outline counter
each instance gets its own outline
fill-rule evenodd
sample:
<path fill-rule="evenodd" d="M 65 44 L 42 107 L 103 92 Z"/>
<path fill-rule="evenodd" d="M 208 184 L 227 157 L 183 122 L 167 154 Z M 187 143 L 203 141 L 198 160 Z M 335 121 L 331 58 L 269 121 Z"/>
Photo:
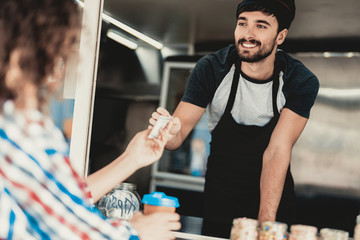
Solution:
<path fill-rule="evenodd" d="M 175 232 L 176 240 L 227 240 L 223 238 L 212 237 L 199 235 L 197 234 L 193 234 L 181 232 Z"/>
<path fill-rule="evenodd" d="M 201 235 L 202 222 L 202 218 L 189 216 L 181 216 L 180 220 L 181 224 L 181 229 L 177 232 L 175 232 L 176 240 L 227 240 L 223 238 L 205 236 Z"/>
<path fill-rule="evenodd" d="M 202 218 L 189 216 L 181 216 L 180 219 L 181 225 L 181 229 L 177 232 L 175 232 L 176 240 L 229 240 L 222 238 L 205 236 L 201 235 L 202 222 Z M 347 239 L 350 240 L 354 240 L 351 237 Z"/>

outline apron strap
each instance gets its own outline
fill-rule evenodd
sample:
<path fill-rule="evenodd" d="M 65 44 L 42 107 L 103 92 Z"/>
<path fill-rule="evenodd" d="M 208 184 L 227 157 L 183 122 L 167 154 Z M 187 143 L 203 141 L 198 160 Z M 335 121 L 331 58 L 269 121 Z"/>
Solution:
<path fill-rule="evenodd" d="M 239 57 L 237 57 L 235 61 L 235 71 L 233 77 L 230 94 L 228 99 L 226 107 L 224 112 L 224 116 L 226 113 L 230 113 L 233 107 L 234 102 L 237 91 L 239 79 L 240 79 L 240 74 L 241 66 Z"/>
<path fill-rule="evenodd" d="M 272 76 L 273 81 L 272 90 L 272 101 L 274 117 L 278 117 L 280 114 L 277 107 L 277 96 L 279 89 L 279 81 L 280 67 L 277 57 L 275 60 L 273 78 Z"/>
<path fill-rule="evenodd" d="M 230 113 L 233 107 L 234 102 L 237 91 L 239 79 L 240 79 L 241 63 L 239 58 L 237 58 L 235 62 L 235 71 L 233 77 L 230 94 L 227 103 L 224 113 Z M 273 79 L 272 92 L 272 101 L 274 117 L 279 117 L 280 114 L 277 107 L 277 96 L 279 89 L 279 80 L 280 66 L 278 61 L 276 57 L 274 65 L 274 70 L 272 78 Z"/>

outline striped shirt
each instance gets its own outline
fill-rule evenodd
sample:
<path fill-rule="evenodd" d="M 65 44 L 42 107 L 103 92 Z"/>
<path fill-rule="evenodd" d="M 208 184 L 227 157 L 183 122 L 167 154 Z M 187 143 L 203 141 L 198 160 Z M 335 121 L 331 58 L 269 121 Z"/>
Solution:
<path fill-rule="evenodd" d="M 20 112 L 15 109 L 12 101 L 6 101 L 0 114 L 0 239 L 118 239 L 125 239 L 134 240 L 139 239 L 135 230 L 126 221 L 105 219 L 93 205 L 91 195 L 85 183 L 71 166 L 68 156 L 68 146 L 60 130 L 56 128 L 51 120 L 37 111 L 25 112 Z"/>

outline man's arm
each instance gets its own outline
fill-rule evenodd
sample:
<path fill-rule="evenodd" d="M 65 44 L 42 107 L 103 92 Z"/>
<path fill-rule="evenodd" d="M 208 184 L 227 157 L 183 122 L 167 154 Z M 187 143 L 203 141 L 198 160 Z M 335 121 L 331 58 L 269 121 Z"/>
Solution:
<path fill-rule="evenodd" d="M 285 179 L 290 162 L 292 149 L 304 128 L 307 122 L 307 119 L 286 108 L 284 108 L 281 113 L 280 118 L 273 132 L 268 146 L 263 155 L 263 164 L 260 182 L 260 206 L 258 218 L 259 222 L 266 221 L 275 221 L 277 211 L 281 197 L 285 180 Z"/>
<path fill-rule="evenodd" d="M 205 111 L 205 108 L 199 107 L 193 104 L 186 102 L 181 101 L 178 105 L 173 115 L 173 123 L 174 121 L 173 127 L 169 130 L 170 136 L 168 137 L 168 141 L 166 145 L 166 149 L 170 150 L 174 150 L 181 146 L 182 143 L 201 118 Z M 166 109 L 159 107 L 157 111 L 152 114 L 152 118 L 149 120 L 150 124 L 154 125 L 160 115 L 171 116 Z"/>

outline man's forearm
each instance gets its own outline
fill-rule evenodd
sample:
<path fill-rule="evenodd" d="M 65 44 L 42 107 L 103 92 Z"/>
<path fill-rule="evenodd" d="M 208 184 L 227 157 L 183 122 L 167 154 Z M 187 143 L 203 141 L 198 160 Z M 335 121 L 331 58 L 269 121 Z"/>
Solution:
<path fill-rule="evenodd" d="M 180 147 L 184 139 L 183 138 L 181 135 L 181 132 L 178 132 L 173 138 L 168 141 L 165 147 L 168 150 L 175 150 Z"/>
<path fill-rule="evenodd" d="M 282 194 L 283 189 L 286 175 L 290 160 L 291 153 L 287 151 L 281 153 L 277 152 L 271 153 L 271 151 L 265 151 L 263 159 L 263 165 L 260 182 L 260 206 L 258 218 L 259 222 L 266 221 L 276 221 L 276 215 Z"/>
<path fill-rule="evenodd" d="M 168 142 L 166 145 L 166 149 L 170 150 L 174 150 L 180 147 L 183 142 L 196 125 L 203 115 L 206 109 L 195 105 L 193 104 L 181 101 L 177 107 L 173 115 L 173 119 L 178 119 L 179 122 L 177 126 L 182 126 L 176 131 L 176 135 L 168 140 Z M 174 131 L 170 131 L 171 134 Z"/>
<path fill-rule="evenodd" d="M 268 146 L 263 155 L 263 165 L 260 182 L 260 208 L 258 217 L 260 221 L 271 220 L 276 220 L 276 214 L 280 201 L 288 168 L 290 163 L 291 153 L 293 147 L 300 135 L 306 124 L 307 119 L 295 113 L 289 109 L 285 108 L 281 112 L 280 118 L 273 132 Z"/>

